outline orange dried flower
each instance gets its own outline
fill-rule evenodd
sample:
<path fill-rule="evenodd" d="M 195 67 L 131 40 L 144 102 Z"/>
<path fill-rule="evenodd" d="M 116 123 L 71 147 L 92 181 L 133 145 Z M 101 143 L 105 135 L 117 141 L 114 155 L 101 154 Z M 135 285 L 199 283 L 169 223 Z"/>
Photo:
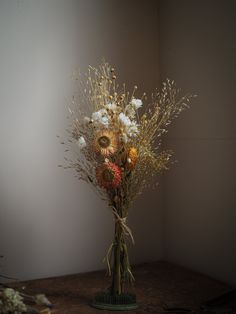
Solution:
<path fill-rule="evenodd" d="M 128 169 L 132 170 L 135 166 L 138 158 L 138 153 L 136 148 L 135 147 L 131 147 L 128 151 L 127 158 L 127 164 L 126 164 Z"/>

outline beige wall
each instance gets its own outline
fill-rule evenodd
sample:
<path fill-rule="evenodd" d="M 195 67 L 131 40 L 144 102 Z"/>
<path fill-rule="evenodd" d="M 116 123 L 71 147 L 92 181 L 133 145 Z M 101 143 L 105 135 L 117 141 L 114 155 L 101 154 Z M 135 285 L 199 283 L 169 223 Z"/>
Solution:
<path fill-rule="evenodd" d="M 102 259 L 113 235 L 113 224 L 111 215 L 89 187 L 76 180 L 71 173 L 56 167 L 63 161 L 63 150 L 56 138 L 56 134 L 63 134 L 66 127 L 66 100 L 74 90 L 70 77 L 72 71 L 78 64 L 84 71 L 88 64 L 97 65 L 103 56 L 119 70 L 121 81 L 126 81 L 130 87 L 136 84 L 149 93 L 159 82 L 159 49 L 162 78 L 171 77 L 186 91 L 192 90 L 199 95 L 193 106 L 176 121 L 167 137 L 166 146 L 175 150 L 178 162 L 165 177 L 165 183 L 155 192 L 149 191 L 137 202 L 131 212 L 130 221 L 136 240 L 136 245 L 131 250 L 132 262 L 138 262 L 164 258 L 232 283 L 236 283 L 235 256 L 236 221 L 234 187 L 236 182 L 235 107 L 236 56 L 235 15 L 235 1 L 160 0 L 159 21 L 158 16 L 158 1 L 92 0 L 37 0 L 0 1 L 0 147 L 0 251 L 5 257 L 1 264 L 3 273 L 22 279 L 59 275 L 103 268 Z"/>
<path fill-rule="evenodd" d="M 56 139 L 56 134 L 63 134 L 66 127 L 66 99 L 72 95 L 73 87 L 70 76 L 74 68 L 79 65 L 84 71 L 89 64 L 97 66 L 103 56 L 119 70 L 121 82 L 127 81 L 131 87 L 136 84 L 148 92 L 158 85 L 157 2 L 153 1 L 146 2 L 131 0 L 49 0 L 1 0 L 0 5 L 0 139 L 1 147 L 0 166 L 0 253 L 5 256 L 1 263 L 1 272 L 22 279 L 51 276 L 92 270 L 105 267 L 102 260 L 113 236 L 113 223 L 111 214 L 90 188 L 74 178 L 72 172 L 64 171 L 57 167 L 64 160 L 63 148 Z M 162 252 L 161 235 L 161 192 L 155 193 L 155 202 L 149 202 L 154 193 L 150 192 L 134 206 L 130 216 L 130 221 L 137 244 L 132 250 L 132 262 L 138 262 L 159 259 Z"/>
<path fill-rule="evenodd" d="M 216 278 L 236 284 L 236 200 L 235 196 L 236 176 L 236 125 L 235 121 L 236 109 L 235 83 L 236 79 L 236 1 L 182 0 L 162 0 L 160 4 L 160 38 L 161 74 L 163 78 L 168 77 L 175 80 L 184 90 L 196 92 L 198 96 L 191 109 L 184 113 L 172 127 L 167 139 L 166 144 L 175 150 L 178 163 L 166 176 L 164 189 L 165 209 L 165 222 L 164 226 L 165 234 L 165 258 L 169 260 L 210 275 Z"/>

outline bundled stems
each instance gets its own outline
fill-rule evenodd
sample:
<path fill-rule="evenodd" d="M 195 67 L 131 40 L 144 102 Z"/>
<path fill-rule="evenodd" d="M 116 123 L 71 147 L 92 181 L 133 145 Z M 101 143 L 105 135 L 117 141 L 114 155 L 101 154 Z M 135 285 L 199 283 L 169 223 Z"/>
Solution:
<path fill-rule="evenodd" d="M 112 246 L 113 250 L 113 267 L 112 276 L 111 295 L 120 295 L 123 291 L 124 282 L 127 280 L 131 283 L 133 282 L 134 278 L 131 271 L 130 266 L 127 247 L 125 239 L 126 236 L 131 236 L 132 234 L 126 231 L 127 225 L 125 224 L 126 218 L 124 215 L 125 214 L 123 209 L 118 210 L 114 208 L 115 228 L 114 242 Z"/>
<path fill-rule="evenodd" d="M 115 242 L 113 254 L 114 254 L 114 258 L 113 263 L 114 263 L 113 268 L 112 287 L 111 289 L 112 295 L 121 294 L 122 290 L 122 284 L 121 279 L 123 276 L 122 271 L 123 273 L 123 269 L 121 267 L 121 259 L 122 233 L 122 229 L 117 221 L 115 225 Z"/>

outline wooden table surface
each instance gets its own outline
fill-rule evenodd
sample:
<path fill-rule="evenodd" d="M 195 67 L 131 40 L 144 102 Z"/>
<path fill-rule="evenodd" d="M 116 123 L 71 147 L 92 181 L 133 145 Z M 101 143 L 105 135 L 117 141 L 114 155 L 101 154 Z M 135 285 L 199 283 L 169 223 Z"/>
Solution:
<path fill-rule="evenodd" d="M 136 293 L 139 307 L 136 311 L 123 311 L 119 313 L 149 314 L 148 313 L 154 314 L 163 313 L 163 307 L 185 307 L 194 309 L 210 298 L 215 297 L 229 290 L 229 286 L 208 277 L 174 265 L 166 262 L 154 262 L 140 265 L 132 268 L 136 279 L 135 286 L 128 290 Z M 29 281 L 22 283 L 15 284 L 15 286 L 25 286 L 27 291 L 31 293 L 44 293 L 54 305 L 53 313 L 64 314 L 74 314 L 76 313 L 87 314 L 101 313 L 106 314 L 112 312 L 97 310 L 89 306 L 94 294 L 105 289 L 109 286 L 109 278 L 105 277 L 105 271 L 97 271 L 88 273 L 72 275 L 60 277 Z"/>

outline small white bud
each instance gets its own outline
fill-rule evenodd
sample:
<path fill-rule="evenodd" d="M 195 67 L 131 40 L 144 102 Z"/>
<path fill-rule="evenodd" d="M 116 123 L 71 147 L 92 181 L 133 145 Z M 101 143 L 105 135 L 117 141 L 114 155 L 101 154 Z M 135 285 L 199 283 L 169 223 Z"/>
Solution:
<path fill-rule="evenodd" d="M 85 140 L 83 136 L 82 136 L 80 137 L 79 137 L 78 141 L 76 143 L 80 149 L 82 149 L 86 147 L 86 145 L 87 145 Z"/>

